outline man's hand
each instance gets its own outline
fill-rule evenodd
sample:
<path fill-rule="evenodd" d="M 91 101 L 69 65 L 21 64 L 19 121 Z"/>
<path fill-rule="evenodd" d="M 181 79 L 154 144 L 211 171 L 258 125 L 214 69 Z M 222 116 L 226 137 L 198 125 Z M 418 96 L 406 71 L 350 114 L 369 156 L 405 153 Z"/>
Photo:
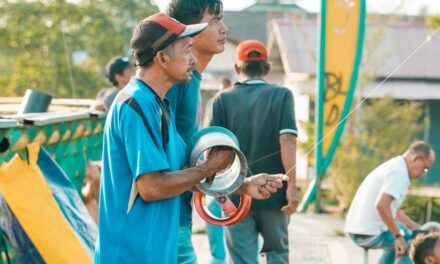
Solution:
<path fill-rule="evenodd" d="M 281 210 L 284 214 L 289 215 L 290 215 L 296 212 L 296 210 L 299 204 L 298 196 L 296 186 L 289 186 L 286 191 L 286 196 L 287 204 L 281 208 Z"/>
<path fill-rule="evenodd" d="M 228 148 L 224 147 L 214 147 L 209 151 L 207 160 L 206 161 L 203 165 L 205 166 L 207 170 L 213 174 L 225 169 L 232 163 L 234 156 L 234 154 L 232 150 Z M 212 175 L 208 175 L 206 176 L 210 176 Z"/>
<path fill-rule="evenodd" d="M 401 236 L 399 236 L 399 237 L 395 239 L 394 247 L 395 251 L 395 255 L 396 259 L 399 259 L 405 254 L 406 248 L 405 242 L 403 237 Z"/>
<path fill-rule="evenodd" d="M 263 173 L 246 178 L 241 187 L 240 191 L 244 194 L 250 195 L 254 199 L 261 200 L 268 199 L 271 195 L 271 194 L 276 192 L 277 190 L 283 186 L 282 180 L 286 180 L 290 179 L 286 175 L 282 174 L 278 174 L 272 175 Z"/>

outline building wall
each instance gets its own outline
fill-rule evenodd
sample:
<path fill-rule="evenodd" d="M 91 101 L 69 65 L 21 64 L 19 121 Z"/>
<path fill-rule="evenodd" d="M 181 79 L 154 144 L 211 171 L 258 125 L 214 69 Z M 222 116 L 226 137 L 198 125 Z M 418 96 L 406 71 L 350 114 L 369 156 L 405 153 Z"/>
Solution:
<path fill-rule="evenodd" d="M 232 75 L 235 74 L 234 71 L 233 67 L 235 59 L 235 52 L 236 46 L 233 42 L 229 41 L 227 41 L 225 45 L 225 49 L 222 53 L 215 55 L 209 64 L 205 71 L 205 72 L 209 74 L 224 73 L 228 73 Z"/>

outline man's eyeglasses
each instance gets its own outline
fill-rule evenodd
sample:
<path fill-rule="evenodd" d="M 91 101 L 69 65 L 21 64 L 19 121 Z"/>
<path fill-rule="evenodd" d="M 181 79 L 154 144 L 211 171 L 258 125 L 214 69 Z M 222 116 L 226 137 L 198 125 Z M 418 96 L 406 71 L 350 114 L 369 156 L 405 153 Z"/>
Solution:
<path fill-rule="evenodd" d="M 419 158 L 422 160 L 424 168 L 424 172 L 425 174 L 429 171 L 430 167 L 430 166 L 427 165 L 427 163 L 426 159 L 425 159 L 422 157 Z"/>

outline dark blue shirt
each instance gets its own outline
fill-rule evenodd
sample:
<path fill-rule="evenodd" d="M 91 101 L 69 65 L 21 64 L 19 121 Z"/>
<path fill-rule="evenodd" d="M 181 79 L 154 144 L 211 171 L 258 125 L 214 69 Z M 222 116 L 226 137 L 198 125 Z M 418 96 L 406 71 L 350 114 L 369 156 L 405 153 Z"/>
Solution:
<path fill-rule="evenodd" d="M 240 145 L 241 150 L 249 164 L 249 169 L 253 174 L 266 173 L 274 174 L 277 173 L 285 173 L 281 158 L 279 140 L 280 134 L 289 133 L 297 135 L 297 131 L 294 113 L 293 95 L 289 89 L 272 85 L 260 80 L 253 80 L 242 83 L 238 83 L 232 88 L 218 94 L 214 99 L 212 109 L 212 117 L 209 123 L 213 126 L 219 126 L 227 128 L 236 135 Z M 285 198 L 286 182 L 283 189 L 279 190 L 266 200 L 253 200 L 252 205 L 252 209 L 279 209 L 287 203 Z M 232 199 L 237 202 L 237 197 Z"/>

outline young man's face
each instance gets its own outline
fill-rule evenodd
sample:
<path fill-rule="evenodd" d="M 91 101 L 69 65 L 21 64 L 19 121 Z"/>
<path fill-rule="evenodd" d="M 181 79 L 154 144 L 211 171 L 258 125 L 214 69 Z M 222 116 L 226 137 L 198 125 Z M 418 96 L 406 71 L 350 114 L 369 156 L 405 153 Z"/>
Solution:
<path fill-rule="evenodd" d="M 215 54 L 220 53 L 224 50 L 227 37 L 227 28 L 223 22 L 223 14 L 215 15 L 210 13 L 206 10 L 201 21 L 198 23 L 208 23 L 208 27 L 204 31 L 198 35 L 194 37 L 194 49 L 199 53 L 204 53 Z"/>
<path fill-rule="evenodd" d="M 175 41 L 173 51 L 173 56 L 163 55 L 168 57 L 165 62 L 167 66 L 166 67 L 166 71 L 172 82 L 177 83 L 188 82 L 191 78 L 193 69 L 196 62 L 197 61 L 192 52 L 192 39 L 188 37 L 188 38 L 179 39 Z"/>

